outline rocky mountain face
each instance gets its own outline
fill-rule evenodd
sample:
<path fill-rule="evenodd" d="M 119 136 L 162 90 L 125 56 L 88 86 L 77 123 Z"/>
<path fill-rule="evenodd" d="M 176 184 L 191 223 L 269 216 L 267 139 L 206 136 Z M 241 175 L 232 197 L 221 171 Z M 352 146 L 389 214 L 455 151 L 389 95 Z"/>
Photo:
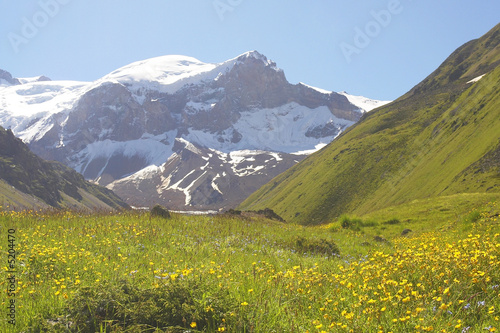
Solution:
<path fill-rule="evenodd" d="M 254 50 L 220 64 L 207 64 L 193 58 L 182 56 L 166 56 L 138 62 L 121 68 L 94 82 L 38 81 L 0 88 L 0 125 L 11 128 L 37 154 L 46 159 L 59 161 L 82 173 L 86 178 L 112 189 L 133 206 L 149 206 L 158 203 L 173 209 L 188 210 L 220 209 L 234 206 L 273 177 L 288 169 L 311 152 L 330 142 L 344 130 L 361 118 L 364 110 L 349 101 L 348 96 L 316 89 L 303 84 L 291 85 L 276 64 Z"/>
<path fill-rule="evenodd" d="M 121 209 L 129 207 L 111 191 L 103 187 L 87 182 L 80 174 L 68 167 L 58 162 L 49 162 L 43 160 L 31 152 L 27 146 L 10 131 L 0 127 L 0 196 L 4 209 L 29 208 L 64 208 L 81 209 L 85 208 L 98 209 Z"/>
<path fill-rule="evenodd" d="M 8 72 L 4 70 L 0 69 L 0 85 L 16 85 L 21 84 L 19 80 L 12 77 L 12 75 Z"/>

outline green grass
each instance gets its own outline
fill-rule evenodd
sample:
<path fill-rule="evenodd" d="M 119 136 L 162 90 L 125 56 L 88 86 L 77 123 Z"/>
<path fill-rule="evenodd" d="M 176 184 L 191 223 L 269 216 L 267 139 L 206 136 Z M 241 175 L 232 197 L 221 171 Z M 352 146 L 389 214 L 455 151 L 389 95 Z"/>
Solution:
<path fill-rule="evenodd" d="M 414 233 L 419 233 L 438 230 L 444 226 L 449 224 L 453 221 L 466 221 L 470 219 L 470 214 L 477 211 L 477 207 L 482 207 L 490 201 L 500 201 L 500 194 L 494 193 L 490 194 L 484 193 L 470 193 L 466 194 L 458 194 L 434 198 L 415 200 L 408 203 L 390 207 L 366 214 L 361 216 L 363 219 L 381 221 L 393 217 L 401 222 L 394 225 L 384 222 L 373 229 L 375 234 L 377 232 L 385 234 L 386 237 L 394 237 L 400 235 L 404 229 L 411 229 Z"/>
<path fill-rule="evenodd" d="M 357 217 L 347 216 L 323 226 L 308 227 L 269 220 L 260 217 L 230 216 L 184 216 L 173 214 L 167 219 L 138 213 L 82 215 L 66 212 L 46 214 L 2 212 L 0 217 L 3 242 L 0 246 L 4 266 L 9 248 L 6 229 L 15 229 L 17 258 L 16 325 L 14 329 L 1 317 L 0 332 L 284 332 L 367 332 L 436 331 L 459 332 L 470 325 L 470 332 L 483 332 L 485 327 L 500 327 L 500 296 L 496 286 L 500 284 L 500 208 L 493 197 L 480 194 L 444 197 L 439 200 L 420 200 Z M 6 280 L 2 279 L 1 308 L 7 307 Z M 414 230 L 404 237 L 399 236 L 406 227 Z M 342 228 L 342 221 L 350 221 L 350 227 Z"/>

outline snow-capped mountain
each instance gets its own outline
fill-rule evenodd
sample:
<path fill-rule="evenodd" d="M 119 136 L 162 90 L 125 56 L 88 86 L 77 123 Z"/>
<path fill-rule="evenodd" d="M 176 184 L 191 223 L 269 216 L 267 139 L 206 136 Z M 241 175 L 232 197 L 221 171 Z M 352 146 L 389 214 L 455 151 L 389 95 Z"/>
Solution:
<path fill-rule="evenodd" d="M 180 56 L 165 56 L 137 62 L 121 68 L 93 82 L 51 81 L 44 77 L 25 79 L 14 79 L 8 72 L 0 71 L 0 125 L 9 128 L 43 158 L 61 161 L 80 172 L 86 177 L 110 188 L 132 205 L 147 206 L 159 203 L 173 209 L 216 209 L 234 206 L 267 181 L 292 166 L 313 151 L 329 143 L 346 128 L 356 122 L 367 109 L 366 105 L 351 96 L 321 90 L 301 83 L 294 85 L 287 81 L 282 70 L 260 53 L 252 51 L 218 64 L 204 63 L 192 57 Z"/>

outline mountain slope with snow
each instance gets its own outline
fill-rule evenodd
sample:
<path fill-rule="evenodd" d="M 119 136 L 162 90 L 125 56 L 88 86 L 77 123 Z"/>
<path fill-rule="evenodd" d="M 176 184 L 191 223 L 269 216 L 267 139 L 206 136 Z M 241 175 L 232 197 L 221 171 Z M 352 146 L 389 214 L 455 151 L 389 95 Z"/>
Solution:
<path fill-rule="evenodd" d="M 93 82 L 47 81 L 33 78 L 14 81 L 10 75 L 4 75 L 11 83 L 0 86 L 0 125 L 10 129 L 41 157 L 62 162 L 81 173 L 87 178 L 113 189 L 131 205 L 148 207 L 158 202 L 174 209 L 218 209 L 233 206 L 272 177 L 292 166 L 309 153 L 329 143 L 343 131 L 357 121 L 367 109 L 350 101 L 350 97 L 301 84 L 293 85 L 287 81 L 284 72 L 262 54 L 252 51 L 218 64 L 204 63 L 192 57 L 180 56 L 163 56 L 133 63 L 123 67 Z"/>
<path fill-rule="evenodd" d="M 383 101 L 371 99 L 363 96 L 359 96 L 351 95 L 344 91 L 345 92 L 340 92 L 339 94 L 344 96 L 353 104 L 359 107 L 363 112 L 367 112 L 371 111 L 376 108 L 383 106 L 391 102 L 392 101 Z"/>

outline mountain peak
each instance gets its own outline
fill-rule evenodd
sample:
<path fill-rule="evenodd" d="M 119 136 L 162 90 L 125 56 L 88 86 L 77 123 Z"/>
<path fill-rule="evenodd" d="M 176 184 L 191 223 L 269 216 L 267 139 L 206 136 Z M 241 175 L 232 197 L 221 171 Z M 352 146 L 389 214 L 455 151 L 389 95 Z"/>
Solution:
<path fill-rule="evenodd" d="M 217 65 L 204 63 L 195 58 L 186 56 L 176 55 L 166 55 L 135 62 L 120 68 L 105 76 L 96 83 L 109 82 L 114 82 L 121 83 L 127 86 L 132 86 L 139 83 L 141 87 L 150 83 L 156 83 L 156 85 L 168 86 L 177 83 L 185 84 L 186 79 L 197 76 L 203 73 L 210 72 Z"/>
<path fill-rule="evenodd" d="M 234 59 L 228 61 L 225 63 L 234 62 L 235 59 L 237 63 L 243 63 L 250 59 L 253 60 L 260 60 L 265 66 L 269 66 L 276 70 L 280 70 L 276 67 L 276 63 L 271 60 L 270 60 L 264 55 L 255 50 L 251 51 L 249 51 L 244 53 L 240 55 Z"/>
<path fill-rule="evenodd" d="M 245 59 L 252 58 L 266 62 L 268 61 L 267 57 L 264 55 L 255 50 L 251 51 L 249 51 L 244 53 L 237 57 L 237 59 L 241 60 Z"/>
<path fill-rule="evenodd" d="M 155 90 L 165 93 L 173 94 L 178 90 L 186 85 L 199 83 L 203 81 L 210 81 L 215 79 L 222 74 L 230 71 L 235 65 L 247 63 L 250 60 L 259 60 L 266 66 L 278 70 L 275 63 L 267 59 L 268 58 L 256 51 L 250 51 L 240 55 L 237 57 L 221 63 L 206 63 L 192 57 L 180 55 L 168 55 L 157 57 L 135 62 L 120 68 L 107 75 L 94 83 L 98 86 L 106 82 L 118 83 L 127 86 L 131 91 L 150 90 Z"/>

